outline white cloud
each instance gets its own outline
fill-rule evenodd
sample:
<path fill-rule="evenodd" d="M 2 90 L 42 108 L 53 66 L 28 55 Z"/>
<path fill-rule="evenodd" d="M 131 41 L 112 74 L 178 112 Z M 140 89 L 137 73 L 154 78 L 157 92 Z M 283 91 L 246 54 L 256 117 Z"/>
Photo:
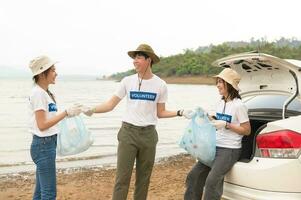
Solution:
<path fill-rule="evenodd" d="M 94 0 L 28 0 L 24 1 L 12 0 L 8 1 L 0 0 L 0 65 L 26 67 L 30 59 L 41 54 L 45 54 L 60 61 L 59 72 L 64 73 L 106 74 L 131 69 L 132 63 L 126 53 L 129 50 L 134 49 L 142 42 L 150 43 L 159 55 L 166 56 L 173 54 L 181 53 L 183 49 L 231 41 L 248 40 L 252 37 L 257 38 L 266 37 L 270 40 L 278 39 L 282 36 L 287 37 L 297 37 L 301 36 L 301 30 L 298 26 L 300 4 L 298 0 L 265 1 L 257 0 L 250 1 L 232 0 L 225 1 L 221 0 L 163 0 L 144 1 L 134 0 L 112 0 L 108 1 Z"/>

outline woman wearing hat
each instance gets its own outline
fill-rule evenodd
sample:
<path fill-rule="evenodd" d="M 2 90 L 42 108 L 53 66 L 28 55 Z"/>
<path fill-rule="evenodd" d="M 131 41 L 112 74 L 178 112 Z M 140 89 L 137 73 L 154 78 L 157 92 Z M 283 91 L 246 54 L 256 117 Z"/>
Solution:
<path fill-rule="evenodd" d="M 158 63 L 160 60 L 149 45 L 145 44 L 140 44 L 136 50 L 127 52 L 132 59 L 137 73 L 126 77 L 122 80 L 118 89 L 109 101 L 92 108 L 88 108 L 85 114 L 90 116 L 94 113 L 101 113 L 111 111 L 125 96 L 127 101 L 126 113 L 124 115 L 122 121 L 122 125 L 118 133 L 118 143 L 116 180 L 113 195 L 113 200 L 126 200 L 127 196 L 133 167 L 136 159 L 136 179 L 134 195 L 134 200 L 145 200 L 147 197 L 149 183 L 155 158 L 156 146 L 158 139 L 157 131 L 155 127 L 157 123 L 158 118 L 164 118 L 180 116 L 188 117 L 191 112 L 187 110 L 169 111 L 165 109 L 165 104 L 167 100 L 167 88 L 166 83 L 152 72 L 152 65 Z"/>
<path fill-rule="evenodd" d="M 33 74 L 33 79 L 35 84 L 31 92 L 29 99 L 29 110 L 30 120 L 29 122 L 30 126 L 29 130 L 33 137 L 30 151 L 32 159 L 36 166 L 36 184 L 33 198 L 34 200 L 47 199 L 51 200 L 56 199 L 56 166 L 55 162 L 56 156 L 57 135 L 59 131 L 57 123 L 66 117 L 72 117 L 81 113 L 81 107 L 78 105 L 72 107 L 62 112 L 58 113 L 54 95 L 49 91 L 48 86 L 51 84 L 55 84 L 55 80 L 57 75 L 55 67 L 55 62 L 46 56 L 41 56 L 34 59 L 30 62 L 29 66 Z"/>
<path fill-rule="evenodd" d="M 241 78 L 237 72 L 226 67 L 221 73 L 216 76 L 216 85 L 219 93 L 222 97 L 217 105 L 216 110 L 215 120 L 212 120 L 212 124 L 216 127 L 216 154 L 215 159 L 211 167 L 205 165 L 200 162 L 197 162 L 188 175 L 186 181 L 186 191 L 184 195 L 184 200 L 199 200 L 203 195 L 203 189 L 205 189 L 204 194 L 204 200 L 220 200 L 223 192 L 223 185 L 224 177 L 230 170 L 235 163 L 239 159 L 241 151 L 241 140 L 244 135 L 249 135 L 251 130 L 246 106 L 243 103 L 239 94 L 238 84 Z"/>

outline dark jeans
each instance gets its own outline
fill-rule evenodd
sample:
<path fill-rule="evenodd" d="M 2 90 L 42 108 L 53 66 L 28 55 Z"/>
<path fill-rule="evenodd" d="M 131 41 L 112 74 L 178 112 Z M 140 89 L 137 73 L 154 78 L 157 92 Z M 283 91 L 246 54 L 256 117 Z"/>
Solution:
<path fill-rule="evenodd" d="M 211 168 L 205 165 L 200 162 L 197 162 L 188 175 L 186 181 L 186 191 L 184 195 L 184 200 L 200 200 L 203 195 L 203 189 L 205 186 L 204 200 L 220 200 L 223 192 L 223 185 L 224 177 L 230 170 L 240 157 L 241 149 L 235 149 L 216 147 L 216 154 L 215 159 Z"/>
<path fill-rule="evenodd" d="M 36 164 L 36 184 L 34 193 L 33 200 L 56 200 L 56 165 L 55 163 L 56 155 L 57 135 L 46 137 L 39 137 L 34 134 L 33 138 L 30 151 L 33 162 Z"/>
<path fill-rule="evenodd" d="M 131 176 L 134 164 L 136 159 L 136 178 L 134 196 L 133 200 L 146 200 L 147 196 L 150 179 L 154 163 L 156 150 L 156 145 L 158 140 L 158 136 L 154 125 L 143 127 L 135 126 L 131 124 L 123 122 L 121 129 L 119 130 L 118 137 L 119 144 L 118 145 L 116 178 L 114 190 L 112 200 L 126 200 L 130 183 Z"/>

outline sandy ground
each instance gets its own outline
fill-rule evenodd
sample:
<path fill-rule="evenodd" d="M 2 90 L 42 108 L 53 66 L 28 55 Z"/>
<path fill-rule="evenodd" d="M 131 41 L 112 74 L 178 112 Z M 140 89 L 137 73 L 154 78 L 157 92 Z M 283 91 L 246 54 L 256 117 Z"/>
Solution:
<path fill-rule="evenodd" d="M 115 176 L 115 169 L 93 168 L 95 169 L 83 169 L 75 171 L 71 173 L 59 172 L 57 174 L 58 181 L 57 186 L 58 191 L 57 194 L 57 200 L 104 200 L 111 199 Z M 185 187 L 184 185 L 187 173 L 188 173 L 195 161 L 190 157 L 186 155 L 180 155 L 178 156 L 170 157 L 156 164 L 154 168 L 149 189 L 148 200 L 182 200 Z M 34 185 L 34 175 L 30 173 L 7 177 L 7 178 L 2 177 L 0 181 L 0 200 L 28 200 L 32 198 L 32 196 Z M 128 199 L 132 199 L 133 194 L 135 174 L 133 172 Z"/>

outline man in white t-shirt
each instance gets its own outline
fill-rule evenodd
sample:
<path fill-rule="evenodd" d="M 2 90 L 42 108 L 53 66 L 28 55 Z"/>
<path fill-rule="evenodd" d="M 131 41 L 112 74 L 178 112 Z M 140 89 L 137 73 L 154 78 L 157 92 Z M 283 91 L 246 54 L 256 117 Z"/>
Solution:
<path fill-rule="evenodd" d="M 105 103 L 87 109 L 84 113 L 90 116 L 94 113 L 101 113 L 111 111 L 125 96 L 127 101 L 126 111 L 122 119 L 122 126 L 119 131 L 118 134 L 117 171 L 115 185 L 113 195 L 113 200 L 125 200 L 127 196 L 133 167 L 136 159 L 136 180 L 134 196 L 134 200 L 143 200 L 147 198 L 148 188 L 155 158 L 156 148 L 158 137 L 155 127 L 157 123 L 157 118 L 167 118 L 179 116 L 184 116 L 189 119 L 193 111 L 187 110 L 169 111 L 165 109 L 165 104 L 168 96 L 166 83 L 152 72 L 152 65 L 158 63 L 160 60 L 149 45 L 145 44 L 141 44 L 136 50 L 127 52 L 132 59 L 137 73 L 126 77 L 122 80 L 118 89 L 112 97 Z"/>

